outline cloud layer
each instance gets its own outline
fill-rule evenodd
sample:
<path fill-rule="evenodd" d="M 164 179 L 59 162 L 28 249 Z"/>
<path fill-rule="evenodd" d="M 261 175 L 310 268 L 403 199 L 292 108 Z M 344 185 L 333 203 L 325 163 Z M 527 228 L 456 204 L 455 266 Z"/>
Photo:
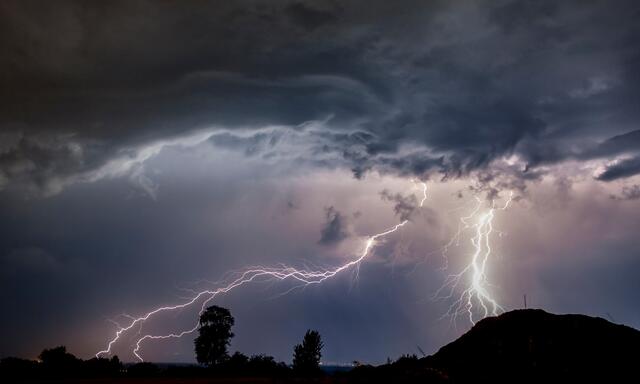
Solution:
<path fill-rule="evenodd" d="M 639 85 L 635 70 L 639 63 L 637 6 L 633 1 L 605 2 L 502 1 L 489 4 L 474 2 L 368 2 L 365 10 L 360 2 L 242 1 L 223 4 L 200 4 L 187 8 L 174 3 L 150 4 L 140 1 L 114 2 L 106 5 L 66 2 L 50 4 L 10 1 L 2 4 L 0 120 L 3 136 L 0 152 L 0 188 L 19 183 L 48 194 L 60 191 L 69 179 L 93 181 L 114 160 L 151 143 L 187 135 L 195 130 L 209 127 L 259 129 L 272 125 L 296 127 L 308 121 L 324 121 L 326 129 L 345 133 L 322 137 L 315 147 L 336 153 L 357 177 L 372 169 L 415 175 L 437 173 L 450 178 L 489 168 L 496 159 L 516 155 L 521 161 L 518 178 L 538 167 L 574 158 L 597 158 L 605 162 L 632 151 L 633 159 L 622 160 L 598 177 L 604 181 L 637 175 Z M 141 179 L 139 168 L 131 168 L 126 176 Z M 616 140 L 626 134 L 632 141 Z"/>

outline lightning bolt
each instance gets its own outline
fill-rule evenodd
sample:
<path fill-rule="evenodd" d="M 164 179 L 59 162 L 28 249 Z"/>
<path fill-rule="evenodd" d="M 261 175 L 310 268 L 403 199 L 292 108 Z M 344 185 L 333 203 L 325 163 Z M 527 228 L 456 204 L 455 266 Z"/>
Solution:
<path fill-rule="evenodd" d="M 180 310 L 200 304 L 199 314 L 202 314 L 208 304 L 218 296 L 224 294 L 249 283 L 254 282 L 291 280 L 298 283 L 298 287 L 319 284 L 337 275 L 346 270 L 359 267 L 360 263 L 370 255 L 371 251 L 380 240 L 397 231 L 408 223 L 408 218 L 388 229 L 368 237 L 365 242 L 364 247 L 358 257 L 344 264 L 333 269 L 318 270 L 300 269 L 288 266 L 272 267 L 250 267 L 243 271 L 232 274 L 227 284 L 216 289 L 197 292 L 194 296 L 182 303 L 175 305 L 158 307 L 138 317 L 125 316 L 129 321 L 127 325 L 120 325 L 116 323 L 117 330 L 104 349 L 96 353 L 96 357 L 107 354 L 111 354 L 113 346 L 128 332 L 137 327 L 141 327 L 144 322 L 162 313 Z M 198 329 L 199 325 L 197 321 L 193 327 L 177 332 L 160 335 L 148 334 L 141 335 L 140 329 L 136 337 L 135 346 L 132 352 L 140 361 L 144 361 L 141 352 L 142 344 L 148 340 L 160 340 L 180 338 L 194 332 Z M 423 207 L 424 203 L 427 198 L 427 187 L 424 182 L 420 182 L 423 196 L 419 203 L 419 207 Z"/>
<path fill-rule="evenodd" d="M 455 325 L 458 316 L 466 314 L 471 324 L 475 324 L 475 316 L 479 312 L 482 318 L 492 315 L 497 315 L 504 310 L 490 293 L 490 285 L 487 278 L 488 263 L 492 255 L 491 238 L 494 231 L 493 222 L 496 212 L 507 210 L 513 200 L 513 190 L 503 205 L 497 208 L 493 199 L 488 210 L 482 211 L 483 202 L 479 197 L 475 198 L 476 202 L 475 206 L 469 215 L 460 218 L 457 231 L 451 239 L 442 249 L 446 264 L 445 268 L 449 267 L 447 253 L 450 246 L 459 245 L 460 239 L 466 231 L 471 230 L 474 234 L 470 240 L 473 250 L 469 262 L 459 273 L 448 275 L 442 286 L 435 294 L 435 298 L 448 300 L 455 299 L 443 317 L 450 317 Z M 464 283 L 468 284 L 456 298 L 456 292 L 460 292 L 460 286 Z"/>

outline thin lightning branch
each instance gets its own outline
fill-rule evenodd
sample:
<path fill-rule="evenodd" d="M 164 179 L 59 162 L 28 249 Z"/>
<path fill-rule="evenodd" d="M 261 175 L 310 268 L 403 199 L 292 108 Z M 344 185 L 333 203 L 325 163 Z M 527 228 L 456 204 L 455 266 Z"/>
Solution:
<path fill-rule="evenodd" d="M 118 342 L 124 334 L 155 316 L 161 313 L 184 309 L 195 305 L 201 301 L 199 314 L 203 313 L 208 303 L 219 295 L 224 294 L 248 283 L 262 281 L 276 281 L 291 280 L 299 283 L 298 287 L 321 283 L 348 269 L 356 268 L 356 273 L 361 262 L 370 255 L 372 248 L 383 238 L 397 231 L 408 223 L 407 219 L 384 231 L 367 238 L 364 248 L 357 258 L 333 269 L 322 270 L 300 269 L 288 266 L 281 266 L 273 268 L 265 267 L 251 267 L 235 275 L 227 285 L 213 290 L 204 290 L 197 293 L 190 299 L 180 304 L 169 306 L 161 306 L 137 318 L 132 318 L 128 325 L 124 326 L 117 325 L 118 328 L 114 336 L 108 343 L 106 348 L 96 353 L 96 357 L 107 354 L 111 354 L 114 344 Z M 158 340 L 180 338 L 197 330 L 200 323 L 196 322 L 194 326 L 183 331 L 161 335 L 146 334 L 137 338 L 133 353 L 140 361 L 144 361 L 140 354 L 141 344 L 147 340 Z M 427 197 L 427 185 L 420 181 L 423 196 L 418 206 L 422 208 Z"/>
<path fill-rule="evenodd" d="M 479 312 L 482 318 L 491 315 L 497 315 L 504 310 L 492 296 L 489 290 L 490 285 L 487 278 L 487 265 L 492 255 L 491 236 L 494 231 L 493 220 L 497 211 L 504 211 L 509 207 L 513 199 L 513 191 L 509 196 L 503 206 L 496 207 L 493 200 L 489 209 L 481 213 L 483 203 L 480 198 L 476 196 L 476 205 L 470 214 L 459 219 L 458 229 L 452 238 L 443 248 L 443 255 L 447 261 L 447 250 L 454 245 L 459 245 L 460 239 L 464 232 L 472 229 L 475 235 L 470 239 L 473 250 L 470 261 L 459 273 L 449 275 L 440 289 L 436 292 L 435 297 L 441 299 L 453 299 L 459 290 L 460 285 L 465 281 L 468 285 L 453 302 L 443 317 L 450 316 L 454 324 L 459 315 L 466 314 L 471 324 L 475 324 L 474 316 Z"/>

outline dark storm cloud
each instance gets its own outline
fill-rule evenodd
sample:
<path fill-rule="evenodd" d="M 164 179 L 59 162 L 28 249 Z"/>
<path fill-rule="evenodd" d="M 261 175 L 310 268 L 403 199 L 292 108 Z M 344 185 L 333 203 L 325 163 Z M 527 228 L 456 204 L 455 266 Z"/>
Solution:
<path fill-rule="evenodd" d="M 588 158 L 604 157 L 621 153 L 631 153 L 640 151 L 640 130 L 636 130 L 625 134 L 615 136 L 605 141 L 593 148 L 587 151 L 582 155 Z"/>
<path fill-rule="evenodd" d="M 401 2 L 257 1 L 191 4 L 188 8 L 177 2 L 50 2 L 10 1 L 0 4 L 0 128 L 20 139 L 12 145 L 3 146 L 0 161 L 0 186 L 24 183 L 51 193 L 103 166 L 113 158 L 154 140 L 178 136 L 199 127 L 262 127 L 272 124 L 295 126 L 310 120 L 327 121 L 334 130 L 367 132 L 363 150 L 351 151 L 352 137 L 332 135 L 333 143 L 315 147 L 340 155 L 357 177 L 372 169 L 411 175 L 438 172 L 449 178 L 488 168 L 496 158 L 517 153 L 531 169 L 573 158 L 609 158 L 632 149 L 636 140 L 616 143 L 625 132 L 637 136 L 640 92 L 636 69 L 640 63 L 639 5 L 632 1 L 555 2 L 551 1 L 451 2 Z M 406 145 L 421 149 L 407 152 Z M 638 173 L 630 168 L 625 175 Z"/>
<path fill-rule="evenodd" d="M 301 28 L 314 29 L 324 24 L 335 21 L 336 16 L 332 11 L 317 9 L 307 4 L 300 2 L 294 2 L 287 6 L 285 9 L 287 13 L 295 23 L 297 23 Z"/>
<path fill-rule="evenodd" d="M 321 237 L 318 244 L 325 245 L 333 245 L 338 243 L 345 239 L 349 236 L 346 219 L 343 215 L 332 206 L 326 208 L 326 222 L 321 231 Z"/>
<path fill-rule="evenodd" d="M 607 166 L 605 170 L 599 175 L 597 177 L 598 180 L 607 181 L 611 181 L 631 176 L 640 173 L 640 157 L 635 157 L 628 159 L 622 160 L 614 164 Z"/>

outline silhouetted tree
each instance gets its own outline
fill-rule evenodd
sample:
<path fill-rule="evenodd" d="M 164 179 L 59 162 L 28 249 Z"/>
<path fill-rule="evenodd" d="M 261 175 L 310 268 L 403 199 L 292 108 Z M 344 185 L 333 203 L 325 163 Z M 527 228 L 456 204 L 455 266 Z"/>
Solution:
<path fill-rule="evenodd" d="M 58 376 L 60 375 L 69 376 L 77 375 L 80 371 L 82 361 L 66 351 L 66 347 L 62 346 L 49 349 L 44 349 L 39 356 L 39 358 L 42 363 L 44 369 L 49 373 Z"/>
<path fill-rule="evenodd" d="M 48 365 L 58 365 L 73 364 L 79 360 L 72 354 L 66 352 L 66 346 L 59 346 L 54 348 L 49 349 L 45 349 L 40 353 L 39 358 L 42 363 Z"/>
<path fill-rule="evenodd" d="M 227 349 L 231 339 L 235 335 L 230 331 L 234 323 L 234 319 L 228 309 L 216 306 L 211 306 L 206 309 L 200 317 L 199 324 L 199 335 L 195 340 L 195 349 L 197 361 L 202 364 L 210 366 L 217 365 L 224 362 L 228 359 L 228 353 Z"/>
<path fill-rule="evenodd" d="M 308 374 L 318 373 L 320 371 L 319 367 L 323 345 L 319 332 L 312 330 L 308 330 L 304 336 L 302 344 L 299 344 L 294 347 L 293 369 L 299 373 Z"/>

